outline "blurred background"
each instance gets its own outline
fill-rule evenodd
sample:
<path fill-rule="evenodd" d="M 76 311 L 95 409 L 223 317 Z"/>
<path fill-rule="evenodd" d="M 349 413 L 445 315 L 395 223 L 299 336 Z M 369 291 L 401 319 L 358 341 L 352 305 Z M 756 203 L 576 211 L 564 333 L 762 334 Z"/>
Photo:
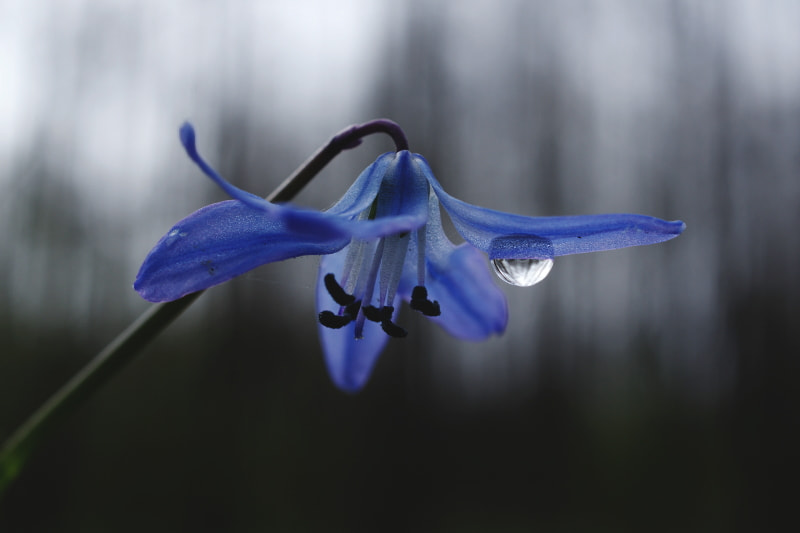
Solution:
<path fill-rule="evenodd" d="M 225 196 L 185 156 L 176 136 L 186 118 L 196 125 L 200 150 L 227 178 L 245 189 L 265 196 L 330 136 L 348 125 L 383 116 L 398 121 L 450 193 L 471 203 L 532 216 L 632 211 L 687 222 L 684 235 L 663 245 L 559 258 L 549 278 L 531 289 L 505 287 L 511 315 L 506 335 L 476 344 L 456 341 L 415 313 L 400 313 L 410 337 L 390 343 L 364 392 L 349 397 L 329 383 L 316 337 L 314 293 L 317 259 L 306 258 L 265 266 L 207 293 L 44 444 L 0 503 L 0 531 L 671 531 L 771 531 L 791 517 L 797 500 L 800 396 L 798 293 L 800 289 L 800 3 L 793 0 L 410 1 L 28 1 L 0 0 L 0 441 L 148 306 L 130 287 L 147 251 L 178 219 Z M 333 203 L 366 165 L 393 145 L 378 136 L 338 158 L 295 201 L 321 209 Z"/>

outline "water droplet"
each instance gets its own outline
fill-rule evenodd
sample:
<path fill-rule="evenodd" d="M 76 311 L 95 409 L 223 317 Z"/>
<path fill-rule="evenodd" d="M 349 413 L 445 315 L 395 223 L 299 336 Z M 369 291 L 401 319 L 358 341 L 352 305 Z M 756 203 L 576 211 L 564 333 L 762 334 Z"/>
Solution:
<path fill-rule="evenodd" d="M 553 263 L 553 259 L 492 259 L 492 266 L 498 277 L 505 282 L 517 286 L 531 286 L 544 280 L 552 269 Z"/>

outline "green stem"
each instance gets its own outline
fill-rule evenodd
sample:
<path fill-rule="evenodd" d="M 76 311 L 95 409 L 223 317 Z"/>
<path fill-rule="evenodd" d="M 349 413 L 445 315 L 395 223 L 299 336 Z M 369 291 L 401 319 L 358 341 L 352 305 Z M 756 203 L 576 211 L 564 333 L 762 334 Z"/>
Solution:
<path fill-rule="evenodd" d="M 201 295 L 202 290 L 171 302 L 153 305 L 120 334 L 28 418 L 7 440 L 0 451 L 0 497 L 18 476 L 38 443 L 53 430 L 56 425 L 91 396 L 138 353 Z M 404 135 L 396 124 L 383 118 L 345 129 L 335 136 L 304 163 L 266 198 L 272 202 L 284 202 L 291 199 L 341 151 L 358 146 L 362 137 L 375 133 L 386 133 L 392 137 L 399 150 L 408 148 Z"/>

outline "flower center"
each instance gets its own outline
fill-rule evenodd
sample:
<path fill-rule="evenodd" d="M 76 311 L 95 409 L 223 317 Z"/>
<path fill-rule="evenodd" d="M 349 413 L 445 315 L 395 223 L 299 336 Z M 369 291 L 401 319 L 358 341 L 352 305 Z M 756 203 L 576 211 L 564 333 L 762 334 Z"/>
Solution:
<path fill-rule="evenodd" d="M 401 338 L 407 336 L 407 331 L 392 320 L 395 309 L 393 304 L 402 273 L 409 245 L 410 235 L 406 233 L 382 238 L 376 244 L 353 240 L 347 254 L 342 280 L 337 281 L 334 273 L 328 273 L 323 277 L 326 290 L 339 308 L 337 312 L 325 310 L 319 314 L 319 321 L 324 327 L 339 329 L 355 321 L 355 338 L 363 338 L 363 328 L 366 320 L 379 323 L 386 334 L 393 337 Z M 438 316 L 442 313 L 438 302 L 429 300 L 426 287 L 420 282 L 412 291 L 410 303 L 411 308 L 427 316 Z M 423 259 L 420 263 L 424 265 L 424 238 L 417 242 L 419 252 Z M 424 281 L 424 272 L 417 278 Z M 424 227 L 417 234 L 424 234 Z"/>

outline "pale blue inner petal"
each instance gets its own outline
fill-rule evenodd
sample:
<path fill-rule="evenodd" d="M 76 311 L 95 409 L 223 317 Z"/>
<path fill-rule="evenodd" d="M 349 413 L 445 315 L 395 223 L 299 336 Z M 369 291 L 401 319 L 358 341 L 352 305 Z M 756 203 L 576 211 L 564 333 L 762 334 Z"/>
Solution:
<path fill-rule="evenodd" d="M 469 244 L 453 245 L 443 231 L 437 198 L 431 193 L 429 217 L 425 239 L 415 239 L 407 260 L 400 291 L 405 299 L 409 299 L 413 287 L 419 283 L 420 250 L 424 247 L 425 263 L 424 277 L 429 299 L 440 302 L 441 314 L 430 318 L 455 337 L 466 340 L 482 340 L 494 334 L 500 334 L 505 330 L 508 320 L 507 305 L 505 295 L 496 285 L 485 255 Z"/>
<path fill-rule="evenodd" d="M 376 197 L 381 184 L 381 180 L 387 169 L 394 162 L 395 152 L 390 152 L 382 155 L 363 171 L 338 202 L 324 212 L 346 218 L 354 218 L 369 208 Z"/>
<path fill-rule="evenodd" d="M 336 329 L 318 325 L 320 339 L 327 367 L 332 380 L 341 390 L 353 393 L 359 391 L 365 385 L 380 354 L 388 341 L 389 337 L 381 328 L 380 324 L 366 320 L 363 326 L 362 338 L 356 340 L 355 331 L 355 322 L 350 323 L 342 328 Z M 320 264 L 316 294 L 317 298 L 316 302 L 317 312 L 338 309 L 338 304 L 332 299 L 323 282 L 324 275 L 332 273 L 341 278 L 349 246 L 336 253 L 323 257 Z"/>

